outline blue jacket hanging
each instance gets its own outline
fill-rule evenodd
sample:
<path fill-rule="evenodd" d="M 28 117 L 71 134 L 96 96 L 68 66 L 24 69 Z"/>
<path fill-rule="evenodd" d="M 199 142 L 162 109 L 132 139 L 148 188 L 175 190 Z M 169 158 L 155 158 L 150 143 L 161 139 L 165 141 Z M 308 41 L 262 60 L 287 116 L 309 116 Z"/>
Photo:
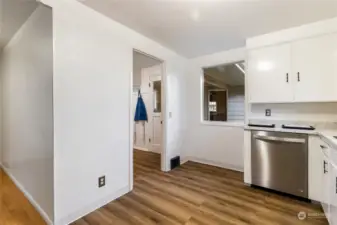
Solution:
<path fill-rule="evenodd" d="M 140 90 L 139 90 L 138 94 L 138 98 L 136 107 L 134 121 L 148 121 L 147 113 L 145 105 L 141 95 Z"/>

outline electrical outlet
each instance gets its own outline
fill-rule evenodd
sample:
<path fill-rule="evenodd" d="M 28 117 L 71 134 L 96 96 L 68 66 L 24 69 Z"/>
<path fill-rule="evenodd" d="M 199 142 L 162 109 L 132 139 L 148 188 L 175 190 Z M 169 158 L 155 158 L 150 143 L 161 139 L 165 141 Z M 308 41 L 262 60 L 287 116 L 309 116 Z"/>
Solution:
<path fill-rule="evenodd" d="M 271 109 L 266 109 L 265 112 L 265 116 L 271 116 Z"/>
<path fill-rule="evenodd" d="M 98 178 L 98 187 L 100 188 L 104 186 L 105 186 L 105 176 L 102 176 Z"/>

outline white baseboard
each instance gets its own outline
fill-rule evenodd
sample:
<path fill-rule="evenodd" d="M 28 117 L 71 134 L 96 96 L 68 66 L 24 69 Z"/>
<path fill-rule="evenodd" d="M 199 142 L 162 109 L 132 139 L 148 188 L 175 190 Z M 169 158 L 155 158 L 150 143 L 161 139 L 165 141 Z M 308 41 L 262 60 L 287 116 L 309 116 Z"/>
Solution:
<path fill-rule="evenodd" d="M 150 151 L 146 148 L 135 146 L 133 147 L 133 148 L 138 150 L 145 151 Z"/>
<path fill-rule="evenodd" d="M 86 206 L 74 213 L 67 215 L 69 216 L 64 217 L 61 219 L 56 221 L 55 224 L 56 225 L 62 225 L 69 224 L 75 221 L 92 212 L 98 209 L 112 201 L 122 196 L 130 191 L 130 187 L 128 186 L 125 187 L 120 189 L 112 194 L 109 195 L 91 204 Z"/>
<path fill-rule="evenodd" d="M 162 154 L 158 151 L 153 151 L 146 148 L 134 146 L 133 148 L 137 150 L 146 151 L 147 152 L 151 152 L 159 154 Z"/>
<path fill-rule="evenodd" d="M 20 189 L 20 190 L 29 201 L 35 208 L 39 213 L 48 225 L 53 225 L 53 222 L 52 222 L 47 214 L 40 206 L 30 194 L 26 191 L 24 187 L 10 172 L 10 171 L 0 164 L 0 166 L 12 181 L 16 186 L 16 187 Z"/>
<path fill-rule="evenodd" d="M 191 161 L 203 164 L 214 166 L 222 168 L 231 170 L 240 172 L 244 172 L 244 169 L 240 167 L 233 165 L 220 162 L 218 162 L 210 160 L 200 158 L 189 156 L 187 157 L 185 157 L 183 163 L 180 164 L 182 164 L 188 162 L 186 161 Z"/>
<path fill-rule="evenodd" d="M 180 164 L 182 165 L 188 162 L 190 160 L 186 157 L 185 157 L 181 159 L 181 163 Z"/>

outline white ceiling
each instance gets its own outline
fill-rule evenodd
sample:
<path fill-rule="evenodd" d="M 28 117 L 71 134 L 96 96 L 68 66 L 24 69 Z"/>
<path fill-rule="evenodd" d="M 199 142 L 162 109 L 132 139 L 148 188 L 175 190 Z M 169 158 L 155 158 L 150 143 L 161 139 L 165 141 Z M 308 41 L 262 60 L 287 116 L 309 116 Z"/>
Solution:
<path fill-rule="evenodd" d="M 0 32 L 0 49 L 4 47 L 12 37 L 18 30 L 28 18 L 36 8 L 39 4 L 34 0 L 0 0 L 0 4 L 1 8 L 0 13 L 0 25 L 1 23 Z"/>
<path fill-rule="evenodd" d="M 226 88 L 236 86 L 243 86 L 244 84 L 245 78 L 245 74 L 234 64 L 229 64 L 227 65 L 221 65 L 214 67 L 204 69 L 205 81 L 208 85 L 209 86 L 215 87 L 216 85 L 219 87 Z M 240 63 L 241 65 L 242 67 L 242 63 Z"/>
<path fill-rule="evenodd" d="M 134 68 L 138 69 L 151 67 L 157 65 L 161 63 L 162 62 L 158 60 L 150 57 L 141 53 L 134 51 L 133 54 L 133 64 Z"/>
<path fill-rule="evenodd" d="M 337 0 L 80 0 L 85 4 L 115 20 L 164 45 L 187 57 L 194 57 L 202 55 L 244 46 L 246 38 L 278 30 L 337 16 Z"/>

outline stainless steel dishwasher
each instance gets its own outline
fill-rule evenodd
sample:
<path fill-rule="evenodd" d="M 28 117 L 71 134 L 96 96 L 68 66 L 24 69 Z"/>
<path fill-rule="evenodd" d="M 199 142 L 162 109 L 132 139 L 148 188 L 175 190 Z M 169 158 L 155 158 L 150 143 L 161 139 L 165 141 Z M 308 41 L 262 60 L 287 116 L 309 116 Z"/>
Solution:
<path fill-rule="evenodd" d="M 308 135 L 304 134 L 289 133 L 283 132 L 257 131 L 253 131 L 251 138 L 251 154 L 252 184 L 258 186 L 290 194 L 301 197 L 308 198 Z"/>

